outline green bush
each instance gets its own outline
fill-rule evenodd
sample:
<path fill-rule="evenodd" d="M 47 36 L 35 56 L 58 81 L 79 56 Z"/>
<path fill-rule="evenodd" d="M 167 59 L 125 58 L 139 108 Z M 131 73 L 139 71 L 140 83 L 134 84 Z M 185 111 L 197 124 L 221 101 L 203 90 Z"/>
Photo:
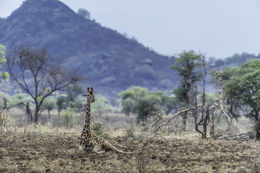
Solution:
<path fill-rule="evenodd" d="M 92 131 L 97 135 L 105 138 L 106 139 L 110 139 L 110 137 L 106 132 L 105 134 L 103 124 L 96 122 L 98 123 L 94 123 L 91 128 Z"/>
<path fill-rule="evenodd" d="M 43 108 L 47 110 L 48 112 L 48 117 L 50 120 L 51 115 L 51 111 L 57 107 L 56 102 L 57 104 L 57 101 L 55 97 L 49 97 L 45 99 L 43 103 Z"/>
<path fill-rule="evenodd" d="M 145 122 L 149 116 L 156 116 L 162 114 L 162 112 L 157 103 L 155 103 L 159 101 L 153 96 L 147 96 L 140 100 L 137 105 L 137 124 Z"/>
<path fill-rule="evenodd" d="M 124 100 L 121 105 L 122 106 L 122 110 L 125 114 L 129 115 L 130 113 L 134 113 L 135 111 L 135 103 L 134 99 L 130 98 L 128 98 Z"/>
<path fill-rule="evenodd" d="M 60 112 L 67 107 L 67 97 L 65 95 L 61 95 L 59 96 L 58 96 L 56 104 L 57 104 L 58 112 L 60 116 Z"/>
<path fill-rule="evenodd" d="M 18 93 L 18 94 L 12 96 L 10 103 L 10 107 L 16 107 L 23 108 L 25 106 L 28 99 L 26 94 L 22 93 Z"/>
<path fill-rule="evenodd" d="M 122 112 L 123 112 L 129 115 L 131 113 L 136 113 L 137 103 L 140 99 L 147 95 L 147 88 L 140 87 L 134 86 L 120 93 L 121 103 L 122 108 Z"/>
<path fill-rule="evenodd" d="M 160 91 L 149 91 L 148 92 L 146 88 L 138 87 L 132 87 L 125 91 L 124 91 L 120 94 L 121 100 L 122 112 L 123 112 L 129 115 L 131 113 L 137 114 L 137 123 L 143 122 L 146 121 L 149 115 L 161 114 L 164 113 L 168 114 L 176 107 L 177 101 L 175 96 L 169 96 L 164 93 Z"/>
<path fill-rule="evenodd" d="M 3 92 L 0 92 L 0 105 L 2 109 L 6 109 L 10 108 L 11 96 Z"/>
<path fill-rule="evenodd" d="M 36 126 L 38 133 L 50 133 L 50 129 L 46 126 L 45 126 L 40 123 L 39 122 Z"/>

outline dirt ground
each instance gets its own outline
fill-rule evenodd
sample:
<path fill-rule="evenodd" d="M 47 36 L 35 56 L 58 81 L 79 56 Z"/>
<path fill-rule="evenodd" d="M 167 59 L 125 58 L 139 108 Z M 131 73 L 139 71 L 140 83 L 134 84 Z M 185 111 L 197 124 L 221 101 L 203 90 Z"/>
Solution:
<path fill-rule="evenodd" d="M 78 135 L 74 134 L 58 134 L 16 133 L 9 133 L 0 135 L 0 173 L 11 172 L 32 172 L 36 173 L 41 172 L 132 172 L 177 172 L 181 173 L 190 172 L 254 172 L 253 164 L 255 160 L 256 142 L 252 141 L 239 142 L 235 141 L 213 140 L 186 140 L 174 139 L 170 140 L 156 139 L 130 138 L 118 137 L 112 139 L 113 143 L 123 150 L 133 152 L 133 154 L 119 154 L 112 151 L 108 151 L 102 154 L 85 153 L 77 149 L 79 142 Z"/>

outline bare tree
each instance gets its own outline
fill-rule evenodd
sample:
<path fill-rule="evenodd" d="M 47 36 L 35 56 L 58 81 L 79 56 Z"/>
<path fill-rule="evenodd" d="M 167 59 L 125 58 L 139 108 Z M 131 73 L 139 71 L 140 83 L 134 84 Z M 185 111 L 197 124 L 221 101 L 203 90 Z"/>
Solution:
<path fill-rule="evenodd" d="M 201 61 L 202 61 L 201 63 L 202 73 L 201 71 L 202 77 L 201 76 L 202 84 L 202 101 L 201 99 L 202 105 L 201 110 L 200 114 L 201 114 L 199 122 L 198 119 L 198 115 L 196 110 L 195 121 L 195 130 L 201 134 L 202 138 L 203 139 L 207 138 L 207 127 L 210 121 L 210 116 L 209 103 L 207 103 L 206 96 L 206 81 L 207 71 L 206 67 L 205 56 L 202 56 Z M 199 126 L 202 126 L 202 130 L 199 129 Z M 196 90 L 196 94 L 197 96 L 197 92 Z M 196 100 L 198 99 L 196 98 L 195 98 Z M 197 104 L 196 107 L 197 109 Z"/>
<path fill-rule="evenodd" d="M 33 50 L 29 48 L 22 47 L 18 52 L 14 52 L 14 54 L 7 57 L 7 64 L 8 70 L 12 79 L 22 88 L 24 92 L 28 93 L 32 98 L 34 102 L 35 106 L 34 117 L 34 123 L 37 123 L 39 118 L 40 110 L 44 100 L 54 92 L 58 90 L 63 90 L 71 84 L 73 84 L 80 80 L 79 77 L 67 71 L 59 64 L 55 64 L 51 63 L 51 60 L 44 49 L 38 50 Z"/>
<path fill-rule="evenodd" d="M 198 92 L 197 91 L 197 85 L 194 86 L 191 91 L 190 96 L 190 100 L 191 105 L 190 105 L 193 117 L 194 117 L 195 129 L 195 130 L 201 134 L 203 140 L 207 138 L 208 128 L 209 123 L 211 122 L 210 132 L 212 136 L 213 135 L 214 127 L 214 121 L 213 117 L 214 109 L 215 107 L 210 106 L 210 99 L 209 101 L 206 97 L 206 84 L 207 70 L 205 57 L 206 56 L 202 55 L 201 62 L 201 80 L 202 84 L 201 99 L 201 104 L 202 105 L 198 106 L 197 101 Z M 199 127 L 201 126 L 202 128 Z"/>

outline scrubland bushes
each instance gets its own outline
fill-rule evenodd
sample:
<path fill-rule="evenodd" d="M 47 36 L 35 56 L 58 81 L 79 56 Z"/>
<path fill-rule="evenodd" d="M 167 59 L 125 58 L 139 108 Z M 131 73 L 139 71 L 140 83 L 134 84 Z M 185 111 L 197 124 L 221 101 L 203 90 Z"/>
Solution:
<path fill-rule="evenodd" d="M 107 113 L 113 114 L 113 112 L 118 112 L 121 108 L 122 113 L 133 114 L 137 120 L 137 124 L 142 124 L 146 121 L 149 116 L 155 116 L 170 113 L 175 107 L 176 101 L 174 96 L 169 96 L 162 92 L 158 91 L 149 91 L 145 88 L 135 86 L 123 91 L 120 95 L 121 99 L 117 103 L 118 105 L 112 106 L 109 100 L 105 97 L 99 94 L 96 94 L 96 101 L 91 105 L 92 107 L 91 112 L 94 120 L 97 119 Z M 81 92 L 73 92 L 71 88 L 70 91 L 61 92 L 56 92 L 50 97 L 46 98 L 41 109 L 39 119 L 42 124 L 49 122 L 55 125 L 62 126 L 69 128 L 76 126 L 84 122 L 86 98 L 82 96 L 83 92 L 83 89 L 79 89 L 79 85 L 75 87 Z M 28 95 L 20 91 L 16 94 L 10 95 L 6 93 L 2 93 L 0 100 L 1 105 L 8 108 L 9 111 L 11 109 L 16 110 L 20 110 L 20 116 L 10 116 L 17 119 L 15 122 L 19 121 L 19 124 L 24 123 L 32 123 L 32 121 L 23 121 L 29 118 L 29 113 L 33 113 L 34 104 L 31 99 Z M 100 131 L 99 124 L 95 124 L 94 128 L 98 131 Z"/>
<path fill-rule="evenodd" d="M 174 96 L 168 96 L 162 92 L 158 91 L 149 91 L 145 88 L 135 86 L 128 89 L 120 94 L 121 100 L 122 111 L 127 114 L 129 115 L 130 113 L 138 115 L 137 116 L 137 122 L 138 124 L 142 122 L 146 121 L 149 115 L 154 115 L 155 112 L 159 114 L 165 113 L 167 114 L 171 112 L 176 104 L 176 100 Z"/>
<path fill-rule="evenodd" d="M 47 122 L 51 122 L 55 125 L 62 125 L 68 128 L 72 127 L 77 124 L 84 121 L 85 114 L 85 110 L 86 98 L 82 96 L 78 93 L 76 96 L 71 93 L 65 92 L 61 93 L 57 92 L 50 97 L 46 98 L 41 109 L 39 118 L 41 123 L 43 124 Z M 19 93 L 11 95 L 4 93 L 0 93 L 0 103 L 1 107 L 7 111 L 14 110 L 10 112 L 16 111 L 12 119 L 16 118 L 19 122 L 23 121 L 28 118 L 29 121 L 22 123 L 32 123 L 31 119 L 29 119 L 30 113 L 33 113 L 32 109 L 35 105 L 27 94 L 23 93 Z M 103 114 L 107 112 L 111 112 L 115 109 L 111 105 L 109 101 L 103 96 L 98 94 L 96 97 L 96 102 L 92 106 L 92 114 L 101 116 Z M 80 119 L 80 115 L 82 120 L 76 120 Z M 19 115 L 16 116 L 17 112 Z"/>

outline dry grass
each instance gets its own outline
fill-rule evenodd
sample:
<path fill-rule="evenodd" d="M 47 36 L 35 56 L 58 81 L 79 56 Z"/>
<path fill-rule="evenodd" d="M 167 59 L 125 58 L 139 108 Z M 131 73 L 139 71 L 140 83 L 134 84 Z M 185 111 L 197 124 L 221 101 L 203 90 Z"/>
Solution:
<path fill-rule="evenodd" d="M 131 154 L 119 154 L 111 151 L 101 154 L 85 153 L 77 149 L 79 144 L 79 136 L 84 120 L 84 113 L 77 117 L 74 125 L 69 130 L 61 126 L 56 112 L 53 112 L 53 116 L 49 124 L 47 121 L 47 115 L 45 111 L 40 118 L 42 124 L 25 126 L 26 122 L 26 116 L 19 110 L 16 112 L 12 112 L 10 118 L 16 120 L 8 128 L 8 132 L 0 135 L 0 173 L 11 172 L 114 172 L 137 172 L 141 173 L 150 172 L 177 172 L 181 173 L 190 172 L 235 172 L 239 173 L 248 172 L 258 172 L 260 168 L 260 144 L 254 141 L 246 141 L 242 142 L 219 140 L 203 140 L 199 139 L 199 135 L 193 131 L 193 124 L 192 120 L 188 120 L 188 126 L 189 132 L 180 131 L 180 119 L 176 119 L 173 123 L 166 127 L 155 136 L 151 131 L 143 131 L 143 127 L 139 127 L 135 125 L 136 120 L 134 116 L 128 116 L 121 114 L 106 113 L 101 116 L 95 115 L 91 122 L 101 122 L 104 126 L 105 131 L 111 138 L 112 143 L 122 150 L 134 152 Z M 245 127 L 243 131 L 247 131 L 251 128 L 245 120 L 241 119 L 240 124 Z"/>
<path fill-rule="evenodd" d="M 9 132 L 0 136 L 0 172 L 157 172 L 161 171 L 172 172 L 241 172 L 253 172 L 253 168 L 255 148 L 255 141 L 242 142 L 230 141 L 199 140 L 175 139 L 134 137 L 130 138 L 124 137 L 118 137 L 111 139 L 121 146 L 123 150 L 134 152 L 129 155 L 123 154 L 119 154 L 112 151 L 97 155 L 98 154 L 84 153 L 76 148 L 79 143 L 78 136 L 80 131 L 70 131 L 65 129 L 57 131 L 42 132 L 36 131 L 18 132 L 19 130 L 15 133 Z"/>

